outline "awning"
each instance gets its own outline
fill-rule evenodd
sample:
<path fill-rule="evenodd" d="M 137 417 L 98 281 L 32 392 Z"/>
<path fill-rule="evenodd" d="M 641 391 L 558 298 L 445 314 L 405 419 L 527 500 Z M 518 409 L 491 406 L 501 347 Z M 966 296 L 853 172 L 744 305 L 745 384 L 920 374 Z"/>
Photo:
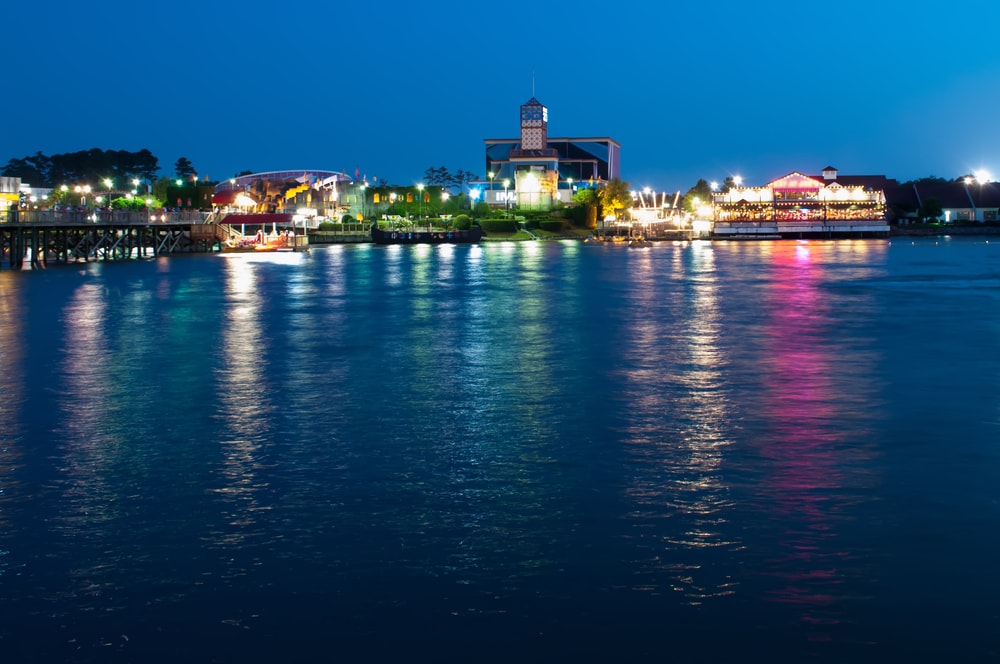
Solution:
<path fill-rule="evenodd" d="M 236 202 L 236 198 L 244 196 L 252 200 L 255 206 L 257 202 L 254 198 L 241 189 L 227 189 L 213 194 L 212 201 L 212 205 L 232 205 Z"/>
<path fill-rule="evenodd" d="M 219 223 L 231 225 L 237 225 L 241 224 L 250 225 L 272 225 L 291 226 L 293 222 L 293 215 L 290 213 L 254 213 L 246 214 L 232 213 L 223 216 Z"/>

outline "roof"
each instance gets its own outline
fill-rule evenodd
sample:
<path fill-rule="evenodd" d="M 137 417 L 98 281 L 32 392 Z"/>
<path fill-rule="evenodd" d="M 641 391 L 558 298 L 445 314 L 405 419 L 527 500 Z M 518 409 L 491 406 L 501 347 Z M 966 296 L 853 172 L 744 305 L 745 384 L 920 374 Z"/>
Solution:
<path fill-rule="evenodd" d="M 967 187 L 970 196 L 976 208 L 1000 208 L 1000 183 L 996 182 L 974 183 Z"/>
<path fill-rule="evenodd" d="M 885 190 L 893 185 L 896 181 L 888 178 L 883 175 L 841 175 L 838 173 L 837 177 L 833 180 L 826 179 L 821 176 L 810 176 L 828 185 L 834 182 L 842 186 L 860 186 L 866 189 L 877 190 Z"/>
<path fill-rule="evenodd" d="M 963 182 L 919 182 L 913 185 L 918 201 L 921 205 L 931 198 L 937 199 L 941 204 L 943 208 L 962 209 L 972 208 L 972 202 Z"/>

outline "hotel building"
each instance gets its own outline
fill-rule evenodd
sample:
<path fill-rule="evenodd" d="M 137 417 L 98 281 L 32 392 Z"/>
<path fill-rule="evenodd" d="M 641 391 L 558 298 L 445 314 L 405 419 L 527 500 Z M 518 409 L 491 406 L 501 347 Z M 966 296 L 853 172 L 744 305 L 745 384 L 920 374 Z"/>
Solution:
<path fill-rule="evenodd" d="M 529 209 L 549 209 L 557 199 L 567 204 L 577 188 L 598 186 L 603 182 L 620 177 L 620 144 L 610 137 L 571 137 L 553 138 L 548 136 L 549 110 L 533 97 L 520 107 L 520 138 L 485 138 L 487 179 L 480 182 L 485 190 L 485 200 L 494 207 L 513 206 Z"/>

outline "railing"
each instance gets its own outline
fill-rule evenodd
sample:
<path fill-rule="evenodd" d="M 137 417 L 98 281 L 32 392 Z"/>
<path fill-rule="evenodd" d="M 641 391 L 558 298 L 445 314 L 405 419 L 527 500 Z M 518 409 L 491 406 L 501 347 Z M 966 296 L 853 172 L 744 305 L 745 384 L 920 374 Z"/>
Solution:
<path fill-rule="evenodd" d="M 0 214 L 0 223 L 39 224 L 55 224 L 78 225 L 91 223 L 144 225 L 151 223 L 206 223 L 210 213 L 193 210 L 185 210 L 173 212 L 157 211 L 119 211 L 89 210 L 73 211 L 59 210 L 9 210 Z"/>

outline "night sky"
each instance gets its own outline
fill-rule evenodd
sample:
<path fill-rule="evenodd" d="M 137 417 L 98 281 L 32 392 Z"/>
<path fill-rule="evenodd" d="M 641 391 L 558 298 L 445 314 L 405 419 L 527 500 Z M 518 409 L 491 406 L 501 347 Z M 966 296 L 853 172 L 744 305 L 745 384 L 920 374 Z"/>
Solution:
<path fill-rule="evenodd" d="M 0 46 L 6 66 L 5 133 L 0 163 L 40 152 L 48 155 L 88 149 L 151 150 L 168 177 L 178 156 L 188 157 L 200 175 L 221 181 L 240 171 L 323 169 L 361 173 L 402 185 L 419 182 L 430 165 L 485 175 L 484 138 L 517 137 L 519 106 L 533 96 L 549 108 L 549 136 L 609 136 L 622 144 L 622 177 L 636 187 L 684 191 L 701 178 L 720 181 L 730 174 L 756 185 L 795 170 L 814 175 L 830 164 L 845 174 L 882 174 L 902 180 L 932 175 L 951 178 L 982 169 L 1000 175 L 1000 48 L 996 47 L 1000 5 L 993 0 L 918 3 L 878 2 L 750 2 L 520 3 L 314 3 L 206 2 L 137 3 L 109 0 L 99 3 L 16 3 L 6 7 L 5 34 Z"/>

